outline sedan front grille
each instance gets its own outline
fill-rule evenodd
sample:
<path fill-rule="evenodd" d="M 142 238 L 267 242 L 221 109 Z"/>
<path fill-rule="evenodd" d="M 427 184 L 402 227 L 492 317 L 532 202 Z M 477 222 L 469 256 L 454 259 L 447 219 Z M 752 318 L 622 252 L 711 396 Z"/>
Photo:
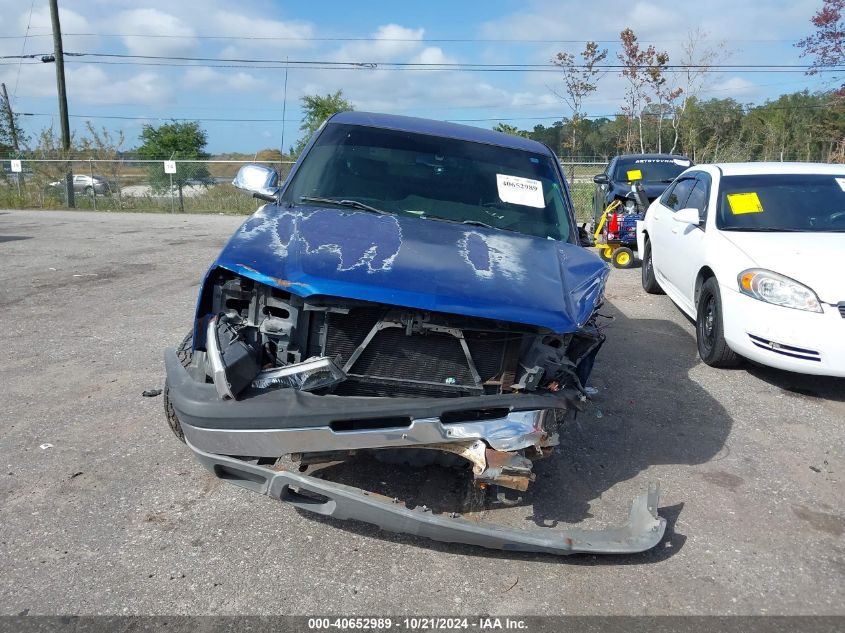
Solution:
<path fill-rule="evenodd" d="M 840 314 L 842 318 L 845 318 L 845 301 L 838 303 L 838 309 Z"/>

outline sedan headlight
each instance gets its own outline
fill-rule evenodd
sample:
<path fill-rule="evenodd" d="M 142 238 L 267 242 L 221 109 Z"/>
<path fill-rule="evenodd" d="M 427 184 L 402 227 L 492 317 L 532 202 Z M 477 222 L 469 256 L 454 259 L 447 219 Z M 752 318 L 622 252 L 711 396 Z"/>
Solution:
<path fill-rule="evenodd" d="M 794 280 L 774 272 L 762 269 L 749 269 L 739 273 L 738 282 L 740 292 L 759 300 L 776 305 L 796 309 L 821 313 L 823 311 L 818 298 L 813 290 Z"/>

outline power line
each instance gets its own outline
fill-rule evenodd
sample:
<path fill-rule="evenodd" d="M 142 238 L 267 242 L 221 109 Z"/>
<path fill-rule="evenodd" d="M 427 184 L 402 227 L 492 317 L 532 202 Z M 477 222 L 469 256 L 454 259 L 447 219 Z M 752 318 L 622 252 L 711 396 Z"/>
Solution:
<path fill-rule="evenodd" d="M 18 65 L 18 68 L 12 96 L 15 101 L 20 78 L 21 69 L 23 62 L 27 41 L 30 31 L 32 14 L 35 0 L 32 0 L 31 2 L 25 35 L 23 36 L 23 40 L 21 52 L 21 60 Z"/>
<path fill-rule="evenodd" d="M 161 116 L 97 115 L 75 114 L 70 118 L 89 119 L 128 120 L 179 121 L 223 122 L 244 123 L 260 122 L 265 123 L 277 123 L 298 122 L 298 119 L 264 118 L 233 118 L 211 117 L 177 117 Z M 562 122 L 562 116 L 556 115 L 554 116 L 507 116 L 476 118 L 450 118 L 446 121 L 465 123 L 550 120 Z M 744 107 L 740 107 L 746 113 L 755 109 L 778 110 L 812 110 L 829 108 L 831 104 L 815 104 L 813 105 L 779 106 L 767 105 Z M 585 118 L 594 119 L 622 117 L 627 116 L 623 113 L 618 113 L 585 115 Z M 51 117 L 55 115 L 48 113 L 27 113 L 17 113 L 21 116 L 36 116 Z M 650 116 L 648 112 L 644 116 Z"/>
<path fill-rule="evenodd" d="M 337 66 L 368 67 L 376 68 L 382 66 L 409 68 L 435 68 L 440 69 L 463 68 L 513 68 L 517 69 L 548 68 L 557 69 L 556 65 L 551 63 L 490 64 L 486 63 L 458 62 L 384 62 L 364 61 L 352 62 L 332 60 L 293 60 L 286 63 L 308 66 L 330 65 Z M 278 64 L 281 60 L 275 59 L 227 58 L 211 57 L 167 56 L 88 52 L 67 52 L 67 56 L 127 59 L 212 62 L 217 63 L 239 63 Z M 666 64 L 661 68 L 670 69 L 735 69 L 758 68 L 771 69 L 782 68 L 806 70 L 814 67 L 812 64 Z M 592 68 L 621 70 L 629 66 L 625 64 L 602 64 L 592 66 Z M 639 68 L 648 68 L 649 64 L 638 64 Z M 580 64 L 576 68 L 586 68 L 586 65 Z M 842 70 L 845 66 L 837 65 Z"/>
<path fill-rule="evenodd" d="M 273 36 L 225 35 L 195 35 L 191 36 L 163 34 L 123 33 L 64 33 L 65 36 L 120 38 L 178 39 L 217 40 L 272 41 L 307 42 L 379 42 L 444 43 L 495 43 L 582 44 L 588 40 L 601 44 L 618 44 L 619 40 L 594 39 L 588 38 L 575 40 L 567 39 L 513 38 L 460 38 L 366 37 Z M 726 39 L 721 41 L 746 43 L 750 42 L 775 43 L 794 42 L 794 39 L 744 38 Z M 642 43 L 676 43 L 686 41 L 681 39 L 662 39 L 658 40 L 641 40 Z M 14 39 L 22 36 L 0 36 L 0 39 Z M 46 37 L 48 34 L 33 34 L 32 37 Z"/>
<path fill-rule="evenodd" d="M 86 58 L 93 57 L 98 59 L 83 61 L 79 63 L 127 65 L 220 67 L 229 68 L 263 68 L 274 69 L 297 68 L 341 70 L 439 71 L 472 72 L 536 72 L 559 73 L 559 68 L 552 63 L 494 64 L 463 62 L 389 62 L 321 60 L 295 60 L 283 63 L 279 60 L 265 59 L 142 55 L 111 53 L 81 52 L 65 52 L 66 57 Z M 730 71 L 748 73 L 771 73 L 804 72 L 814 67 L 810 64 L 668 64 L 661 67 L 665 70 L 683 70 L 692 69 L 708 72 Z M 42 61 L 52 61 L 47 54 L 29 54 L 20 56 L 14 55 L 0 56 L 0 59 L 43 58 Z M 604 64 L 593 67 L 605 70 L 622 70 L 628 67 L 624 64 Z M 815 69 L 819 72 L 838 72 L 845 71 L 844 65 Z M 648 64 L 641 64 L 638 68 L 648 68 Z M 107 61 L 114 59 L 121 61 Z"/>

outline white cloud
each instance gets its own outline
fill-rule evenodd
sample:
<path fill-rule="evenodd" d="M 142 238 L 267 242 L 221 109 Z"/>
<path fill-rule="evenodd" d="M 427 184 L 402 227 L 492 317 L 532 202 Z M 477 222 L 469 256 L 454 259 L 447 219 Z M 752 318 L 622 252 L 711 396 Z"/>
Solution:
<path fill-rule="evenodd" d="M 128 36 L 121 39 L 131 55 L 167 56 L 179 56 L 191 51 L 197 46 L 196 34 L 193 28 L 174 15 L 152 8 L 144 8 L 121 12 L 113 23 L 118 32 L 129 32 L 133 34 L 156 37 L 136 37 Z"/>
<path fill-rule="evenodd" d="M 351 42 L 341 47 L 337 53 L 336 58 L 341 61 L 366 62 L 376 62 L 399 61 L 399 57 L 410 55 L 422 48 L 422 42 L 424 35 L 424 28 L 414 29 L 394 24 L 381 25 L 371 35 L 372 40 Z"/>
<path fill-rule="evenodd" d="M 259 91 L 267 88 L 266 82 L 245 71 L 240 71 L 229 73 L 220 72 L 208 67 L 198 67 L 190 67 L 185 71 L 184 80 L 184 85 L 189 88 L 202 89 L 217 93 L 230 92 L 238 93 Z"/>
<path fill-rule="evenodd" d="M 458 63 L 456 59 L 447 55 L 438 47 L 426 47 L 416 55 L 409 60 L 411 63 L 430 64 L 451 64 Z"/>
<path fill-rule="evenodd" d="M 59 15 L 62 31 L 81 33 L 90 32 L 89 21 L 82 15 L 70 9 L 63 7 L 59 7 Z M 31 32 L 47 32 L 52 33 L 52 27 L 49 9 L 47 6 L 37 8 L 33 9 L 31 20 L 29 23 Z M 25 32 L 29 18 L 29 11 L 25 10 L 19 15 L 18 23 L 22 34 Z M 18 3 L 22 5 L 29 3 Z M 24 9 L 28 8 L 21 6 Z"/>
<path fill-rule="evenodd" d="M 209 34 L 240 38 L 272 38 L 274 39 L 243 40 L 238 42 L 238 48 L 253 46 L 262 48 L 273 47 L 297 49 L 312 46 L 311 42 L 301 39 L 313 37 L 314 33 L 312 25 L 307 22 L 270 20 L 263 17 L 252 17 L 240 12 L 233 12 L 225 10 L 212 11 L 204 26 Z"/>

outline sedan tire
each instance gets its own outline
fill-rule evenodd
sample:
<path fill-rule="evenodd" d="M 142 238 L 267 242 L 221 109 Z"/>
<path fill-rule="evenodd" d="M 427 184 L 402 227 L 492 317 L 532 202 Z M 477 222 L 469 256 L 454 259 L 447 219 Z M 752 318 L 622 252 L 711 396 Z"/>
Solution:
<path fill-rule="evenodd" d="M 653 265 L 652 250 L 650 242 L 647 238 L 644 245 L 644 250 L 641 269 L 642 277 L 642 287 L 647 293 L 656 295 L 665 294 L 657 281 L 656 278 Z"/>
<path fill-rule="evenodd" d="M 712 367 L 724 368 L 737 366 L 741 359 L 728 345 L 724 338 L 724 326 L 721 300 L 718 282 L 714 276 L 705 281 L 701 289 L 698 301 L 696 324 L 696 332 L 697 344 L 700 357 L 704 363 Z"/>

